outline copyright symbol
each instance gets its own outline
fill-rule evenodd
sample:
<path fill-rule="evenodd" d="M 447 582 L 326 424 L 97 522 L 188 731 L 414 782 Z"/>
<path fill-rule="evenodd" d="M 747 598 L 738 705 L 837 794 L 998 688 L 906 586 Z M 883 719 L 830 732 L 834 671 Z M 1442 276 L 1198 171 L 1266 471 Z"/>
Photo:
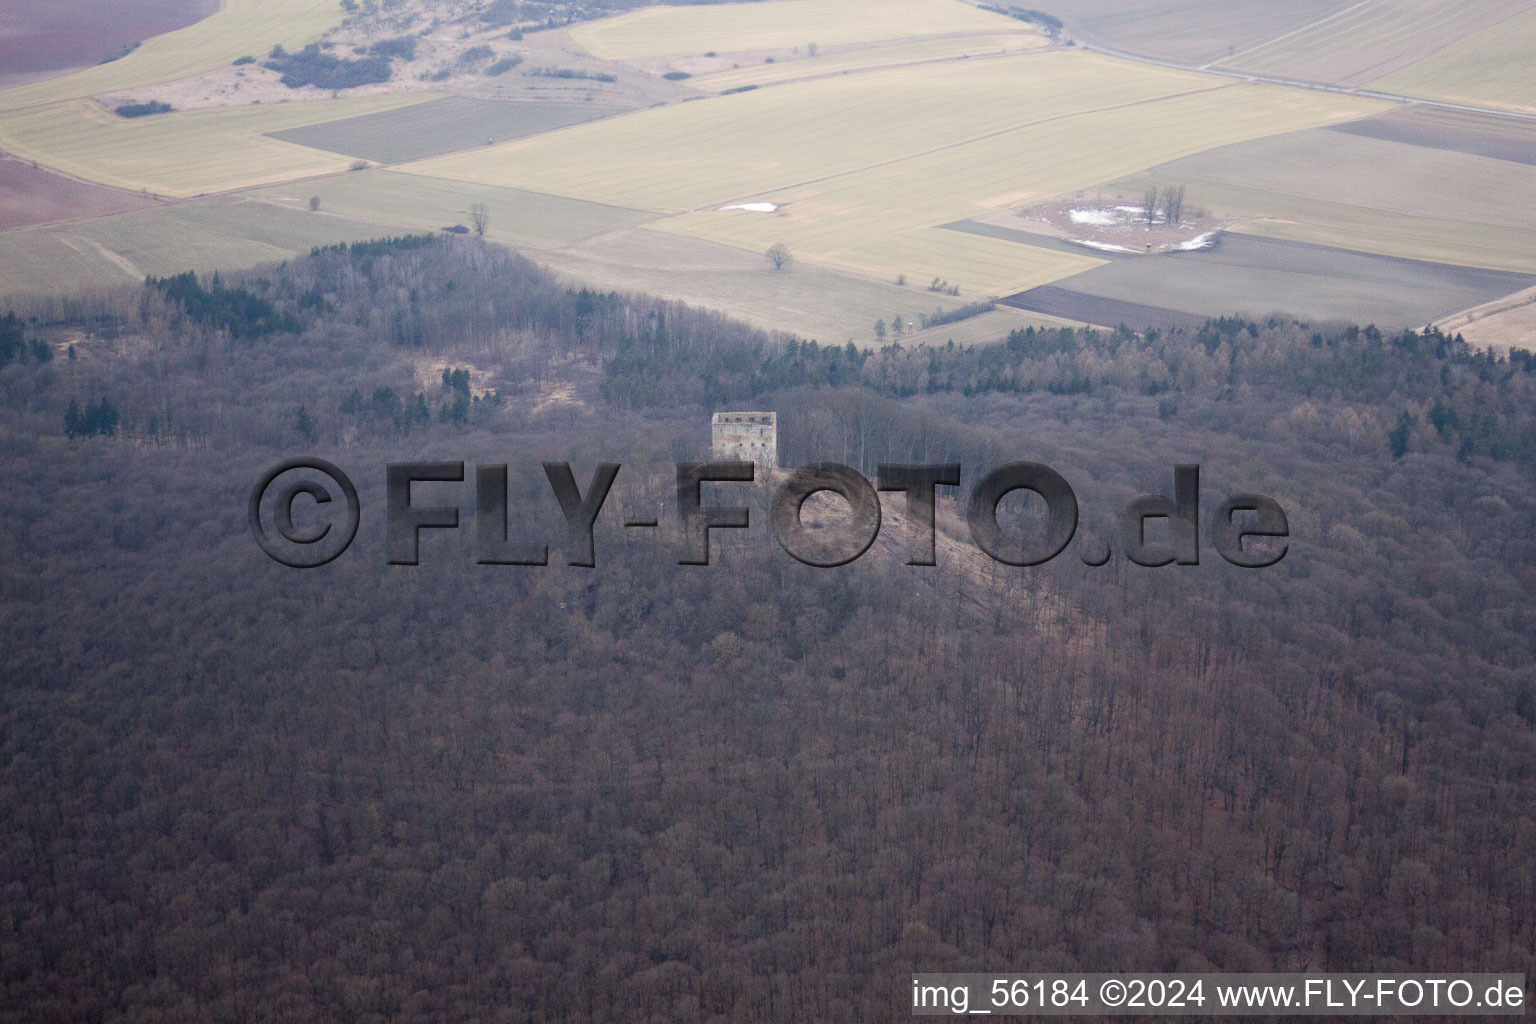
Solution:
<path fill-rule="evenodd" d="M 252 488 L 248 504 L 248 522 L 258 545 L 272 559 L 288 567 L 309 568 L 325 565 L 346 550 L 354 538 L 360 521 L 360 505 L 355 487 L 346 474 L 333 464 L 322 459 L 301 457 L 286 460 L 271 468 Z M 333 523 L 325 521 L 298 528 L 293 522 L 294 502 L 300 494 L 308 495 L 316 506 L 330 504 L 334 498 L 326 486 L 312 479 L 297 479 L 276 492 L 276 500 L 270 504 L 270 515 L 278 537 L 269 534 L 262 521 L 263 500 L 279 477 L 294 470 L 310 470 L 323 475 L 339 488 L 346 502 L 346 520 L 337 531 L 332 532 Z M 304 548 L 312 552 L 308 557 L 296 557 Z"/>
<path fill-rule="evenodd" d="M 1100 991 L 1100 1000 L 1104 1006 L 1120 1006 L 1126 998 L 1127 991 L 1124 983 L 1113 978 L 1102 983 Z"/>

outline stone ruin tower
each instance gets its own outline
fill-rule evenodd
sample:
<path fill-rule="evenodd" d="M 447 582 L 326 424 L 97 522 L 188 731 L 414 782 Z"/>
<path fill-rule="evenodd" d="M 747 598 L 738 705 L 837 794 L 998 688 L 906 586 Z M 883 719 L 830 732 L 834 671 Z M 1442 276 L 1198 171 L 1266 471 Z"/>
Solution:
<path fill-rule="evenodd" d="M 776 412 L 745 411 L 740 412 L 717 412 L 713 415 L 712 426 L 713 457 L 718 460 L 753 461 L 763 472 L 777 468 L 777 441 Z"/>

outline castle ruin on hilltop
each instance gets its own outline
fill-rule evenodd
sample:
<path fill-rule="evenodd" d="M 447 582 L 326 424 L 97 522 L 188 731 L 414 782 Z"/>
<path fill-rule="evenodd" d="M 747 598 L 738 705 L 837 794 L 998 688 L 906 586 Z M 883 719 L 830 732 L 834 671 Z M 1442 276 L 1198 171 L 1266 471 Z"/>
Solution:
<path fill-rule="evenodd" d="M 776 413 L 759 411 L 715 412 L 712 422 L 712 445 L 714 458 L 721 460 L 753 461 L 762 470 L 777 469 L 777 436 Z"/>

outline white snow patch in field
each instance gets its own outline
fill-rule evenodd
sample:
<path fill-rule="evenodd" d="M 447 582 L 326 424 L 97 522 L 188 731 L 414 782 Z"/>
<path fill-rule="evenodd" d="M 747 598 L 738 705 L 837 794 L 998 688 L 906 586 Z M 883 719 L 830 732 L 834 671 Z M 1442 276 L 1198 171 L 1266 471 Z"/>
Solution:
<path fill-rule="evenodd" d="M 1119 219 L 1112 210 L 1101 209 L 1070 209 L 1069 214 L 1070 220 L 1076 224 L 1085 224 L 1097 226 L 1109 226 L 1118 223 Z"/>
<path fill-rule="evenodd" d="M 1136 253 L 1137 250 L 1127 247 L 1108 243 L 1089 240 L 1072 240 L 1073 244 L 1077 244 L 1099 250 L 1111 252 L 1128 253 Z"/>
<path fill-rule="evenodd" d="M 1212 247 L 1215 243 L 1217 232 L 1207 232 L 1177 246 L 1176 251 L 1196 251 Z"/>
<path fill-rule="evenodd" d="M 720 207 L 719 210 L 742 210 L 750 212 L 773 212 L 780 208 L 778 204 L 767 202 L 751 202 L 747 203 L 732 204 Z"/>

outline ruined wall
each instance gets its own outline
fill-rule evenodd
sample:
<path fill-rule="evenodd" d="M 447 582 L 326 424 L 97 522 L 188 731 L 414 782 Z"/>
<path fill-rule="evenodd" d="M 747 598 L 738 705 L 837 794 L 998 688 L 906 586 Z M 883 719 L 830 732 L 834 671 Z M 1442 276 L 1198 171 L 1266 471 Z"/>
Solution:
<path fill-rule="evenodd" d="M 777 441 L 776 416 L 775 412 L 746 411 L 742 412 L 716 412 L 712 421 L 713 457 L 718 460 L 732 460 L 753 461 L 764 469 L 777 468 Z"/>

